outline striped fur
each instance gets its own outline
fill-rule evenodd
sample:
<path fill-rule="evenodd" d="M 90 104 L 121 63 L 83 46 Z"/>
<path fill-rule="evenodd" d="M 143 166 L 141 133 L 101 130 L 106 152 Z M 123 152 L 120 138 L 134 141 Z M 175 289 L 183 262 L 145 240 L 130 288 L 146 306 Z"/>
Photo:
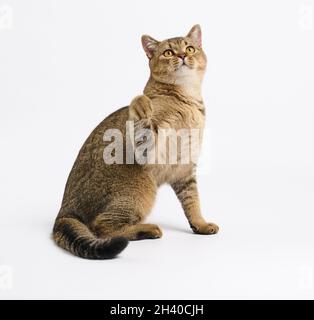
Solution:
<path fill-rule="evenodd" d="M 206 67 L 206 56 L 201 47 L 199 26 L 194 26 L 187 36 L 159 42 L 147 36 L 142 37 L 143 45 L 148 57 L 151 73 L 143 94 L 135 98 L 128 107 L 121 108 L 102 121 L 90 135 L 82 147 L 70 173 L 65 189 L 61 207 L 53 229 L 53 237 L 57 245 L 79 257 L 90 259 L 110 259 L 119 254 L 127 245 L 129 240 L 156 239 L 163 235 L 158 225 L 143 223 L 153 207 L 158 187 L 165 183 L 170 184 L 178 196 L 193 232 L 204 234 L 212 234 L 217 232 L 218 228 L 215 224 L 207 223 L 201 215 L 196 181 L 194 175 L 194 164 L 151 164 L 147 165 L 131 164 L 105 164 L 103 157 L 104 149 L 108 143 L 102 140 L 107 129 L 119 129 L 123 134 L 124 147 L 126 140 L 125 127 L 126 121 L 133 120 L 138 125 L 143 123 L 157 132 L 157 128 L 172 128 L 176 130 L 186 128 L 203 130 L 205 110 L 201 94 L 201 85 Z M 185 58 L 186 65 L 180 68 L 180 60 L 186 51 L 187 46 L 195 46 L 195 53 Z M 164 56 L 163 51 L 172 49 L 173 55 L 169 59 Z M 126 149 L 122 152 L 126 157 Z"/>
<path fill-rule="evenodd" d="M 119 237 L 103 239 L 97 238 L 89 229 L 86 225 L 75 218 L 61 218 L 57 219 L 53 230 L 54 239 L 59 246 L 82 258 L 91 259 L 109 259 L 114 257 L 126 247 L 128 243 L 128 239 L 124 237 Z"/>

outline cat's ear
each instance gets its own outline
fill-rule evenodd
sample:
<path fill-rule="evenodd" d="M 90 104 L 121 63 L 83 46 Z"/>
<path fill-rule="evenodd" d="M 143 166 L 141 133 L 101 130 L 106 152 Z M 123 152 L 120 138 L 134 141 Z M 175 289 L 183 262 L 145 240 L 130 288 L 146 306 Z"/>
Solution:
<path fill-rule="evenodd" d="M 145 51 L 148 58 L 151 59 L 156 51 L 158 47 L 159 43 L 158 41 L 147 35 L 143 35 L 141 39 L 142 40 L 142 44 L 144 51 Z"/>
<path fill-rule="evenodd" d="M 197 24 L 196 26 L 195 24 L 189 32 L 187 36 L 189 38 L 194 42 L 200 47 L 202 46 L 202 36 L 201 29 L 200 25 Z"/>

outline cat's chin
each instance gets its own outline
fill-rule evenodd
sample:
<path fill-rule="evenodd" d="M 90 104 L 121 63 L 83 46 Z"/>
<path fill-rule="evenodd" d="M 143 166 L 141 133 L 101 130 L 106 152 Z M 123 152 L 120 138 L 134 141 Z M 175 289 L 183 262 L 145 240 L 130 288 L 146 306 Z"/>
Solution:
<path fill-rule="evenodd" d="M 182 64 L 176 71 L 179 71 L 182 70 L 180 71 L 185 70 L 192 70 L 192 68 L 186 64 Z"/>
<path fill-rule="evenodd" d="M 193 69 L 187 65 L 183 65 L 179 67 L 175 72 L 176 77 L 180 77 L 178 78 L 189 76 L 193 73 Z"/>

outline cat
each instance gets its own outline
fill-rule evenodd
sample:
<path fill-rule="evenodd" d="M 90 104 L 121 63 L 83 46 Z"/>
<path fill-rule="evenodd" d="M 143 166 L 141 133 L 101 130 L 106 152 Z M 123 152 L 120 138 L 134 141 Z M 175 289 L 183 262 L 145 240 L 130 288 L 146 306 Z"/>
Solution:
<path fill-rule="evenodd" d="M 201 214 L 195 172 L 196 163 L 178 164 L 124 164 L 107 164 L 103 158 L 105 146 L 104 133 L 109 129 L 115 128 L 121 131 L 125 141 L 126 137 L 125 125 L 128 120 L 147 128 L 152 128 L 157 136 L 160 128 L 198 128 L 202 133 L 205 119 L 205 109 L 201 94 L 201 85 L 206 69 L 207 59 L 202 47 L 201 27 L 195 24 L 186 36 L 159 41 L 147 35 L 142 36 L 142 45 L 149 60 L 150 76 L 142 95 L 135 97 L 129 106 L 120 109 L 110 115 L 97 126 L 87 139 L 80 151 L 70 173 L 65 189 L 61 207 L 53 228 L 53 237 L 57 245 L 80 257 L 90 259 L 110 259 L 119 254 L 127 245 L 129 240 L 156 239 L 162 237 L 162 230 L 156 225 L 143 222 L 152 209 L 158 187 L 166 183 L 171 185 L 182 205 L 184 212 L 192 230 L 199 234 L 216 234 L 219 228 L 216 224 L 206 222 Z"/>

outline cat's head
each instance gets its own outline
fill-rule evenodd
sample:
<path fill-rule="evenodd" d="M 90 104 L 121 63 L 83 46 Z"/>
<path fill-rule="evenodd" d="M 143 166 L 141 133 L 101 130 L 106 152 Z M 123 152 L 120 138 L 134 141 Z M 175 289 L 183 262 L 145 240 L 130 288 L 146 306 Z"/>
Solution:
<path fill-rule="evenodd" d="M 202 48 L 201 29 L 199 25 L 195 25 L 185 37 L 181 37 L 173 38 L 162 41 L 158 41 L 147 35 L 142 36 L 142 44 L 148 58 L 152 77 L 156 80 L 164 83 L 179 84 L 185 83 L 195 79 L 202 80 L 206 67 L 206 56 Z"/>

